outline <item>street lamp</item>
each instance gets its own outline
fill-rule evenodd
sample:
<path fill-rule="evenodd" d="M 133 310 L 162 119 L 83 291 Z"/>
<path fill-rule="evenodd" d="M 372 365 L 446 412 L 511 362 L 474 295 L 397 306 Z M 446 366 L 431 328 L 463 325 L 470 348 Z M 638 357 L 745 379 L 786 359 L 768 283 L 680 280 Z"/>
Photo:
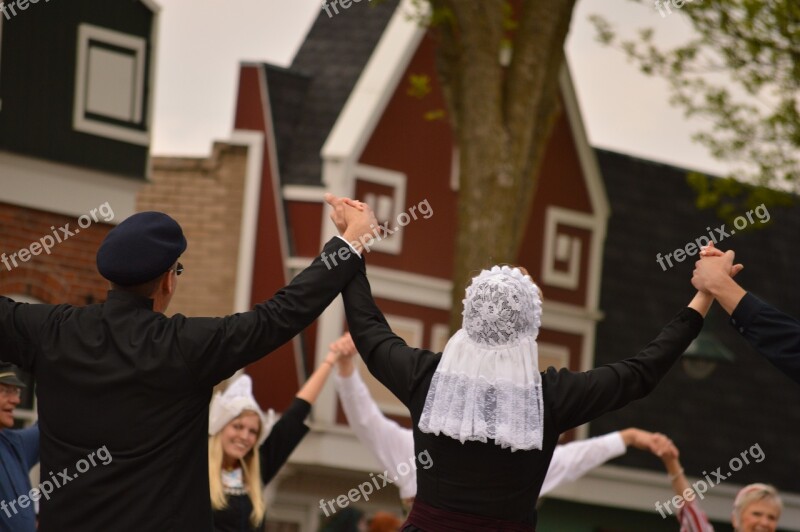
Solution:
<path fill-rule="evenodd" d="M 710 332 L 702 331 L 692 342 L 681 357 L 682 366 L 687 375 L 695 379 L 703 379 L 709 376 L 713 371 L 718 363 L 730 363 L 734 362 L 736 358 L 732 351 L 728 349 Z"/>

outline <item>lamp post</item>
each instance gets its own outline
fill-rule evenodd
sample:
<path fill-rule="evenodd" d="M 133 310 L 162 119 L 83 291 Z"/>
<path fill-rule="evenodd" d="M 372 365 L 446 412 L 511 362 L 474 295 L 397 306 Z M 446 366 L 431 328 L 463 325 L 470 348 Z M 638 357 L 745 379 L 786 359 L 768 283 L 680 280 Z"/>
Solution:
<path fill-rule="evenodd" d="M 734 362 L 736 358 L 732 351 L 727 348 L 710 332 L 702 331 L 692 342 L 681 357 L 681 363 L 684 370 L 689 377 L 696 379 L 703 379 L 709 376 L 716 367 L 718 363 L 730 363 Z"/>

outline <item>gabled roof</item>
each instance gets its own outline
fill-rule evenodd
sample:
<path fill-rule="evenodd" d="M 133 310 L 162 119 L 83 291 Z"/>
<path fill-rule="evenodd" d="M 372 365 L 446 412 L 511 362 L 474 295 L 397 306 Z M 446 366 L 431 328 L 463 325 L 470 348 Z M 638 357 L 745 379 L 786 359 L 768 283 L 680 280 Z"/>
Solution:
<path fill-rule="evenodd" d="M 353 3 L 347 10 L 339 8 L 339 13 L 329 17 L 323 9 L 314 23 L 288 71 L 279 74 L 277 69 L 270 67 L 268 78 L 271 105 L 276 117 L 275 129 L 280 157 L 282 184 L 321 185 L 321 149 L 334 124 L 398 4 L 398 0 L 388 0 L 379 4 L 365 2 Z M 300 78 L 305 78 L 307 85 L 302 102 L 294 101 L 283 116 L 278 116 L 281 110 L 275 103 L 284 99 L 294 90 L 302 89 Z"/>
<path fill-rule="evenodd" d="M 307 75 L 271 65 L 264 65 L 269 97 L 269 101 L 272 118 L 279 169 L 279 173 L 282 177 L 287 174 L 290 166 L 292 152 L 297 133 L 297 127 L 301 122 L 303 116 L 304 104 L 313 78 Z"/>
<path fill-rule="evenodd" d="M 730 460 L 757 443 L 769 459 L 747 465 L 730 476 L 731 485 L 760 481 L 773 483 L 780 489 L 800 493 L 800 455 L 796 451 L 800 444 L 800 408 L 800 388 L 762 358 L 728 325 L 727 314 L 715 304 L 703 328 L 737 356 L 734 364 L 719 364 L 710 376 L 699 381 L 689 377 L 678 362 L 650 396 L 591 423 L 591 434 L 596 435 L 632 426 L 665 433 L 676 442 L 687 474 L 698 477 L 721 466 L 724 474 Z M 697 256 L 689 257 L 665 271 L 655 260 L 658 253 L 665 255 L 713 231 L 724 223 L 710 211 L 697 211 L 694 193 L 686 183 L 686 170 L 603 150 L 596 150 L 611 207 L 604 258 L 600 306 L 606 317 L 597 326 L 595 366 L 634 356 L 694 295 L 690 280 Z M 734 249 L 745 268 L 738 279 L 744 287 L 794 316 L 800 316 L 796 257 L 792 250 L 800 233 L 800 211 L 795 208 L 768 208 L 772 224 L 754 231 L 737 231 L 717 244 L 722 249 Z M 617 460 L 619 464 L 664 472 L 660 463 L 647 453 L 631 452 Z M 754 225 L 761 225 L 753 215 Z"/>

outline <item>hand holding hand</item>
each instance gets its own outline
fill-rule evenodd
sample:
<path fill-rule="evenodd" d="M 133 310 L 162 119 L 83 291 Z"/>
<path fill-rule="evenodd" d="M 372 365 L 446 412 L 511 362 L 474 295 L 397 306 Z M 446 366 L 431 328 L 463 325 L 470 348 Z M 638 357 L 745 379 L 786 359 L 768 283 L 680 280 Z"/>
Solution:
<path fill-rule="evenodd" d="M 358 353 L 349 332 L 338 339 L 329 345 L 330 352 L 337 354 L 337 359 L 339 370 L 339 375 L 346 377 L 351 375 L 355 368 L 353 357 Z"/>
<path fill-rule="evenodd" d="M 341 236 L 359 251 L 363 248 L 363 243 L 369 241 L 372 237 L 372 229 L 378 227 L 378 223 L 371 208 L 365 203 L 347 198 L 338 197 L 329 193 L 325 193 L 325 200 L 333 209 L 330 216 Z"/>
<path fill-rule="evenodd" d="M 734 277 L 743 269 L 743 265 L 739 264 L 733 264 L 735 253 L 731 250 L 724 252 L 714 247 L 713 242 L 702 248 L 700 252 L 701 259 L 696 262 L 691 282 L 695 288 L 702 292 L 707 293 L 712 291 L 710 287 L 726 277 Z"/>

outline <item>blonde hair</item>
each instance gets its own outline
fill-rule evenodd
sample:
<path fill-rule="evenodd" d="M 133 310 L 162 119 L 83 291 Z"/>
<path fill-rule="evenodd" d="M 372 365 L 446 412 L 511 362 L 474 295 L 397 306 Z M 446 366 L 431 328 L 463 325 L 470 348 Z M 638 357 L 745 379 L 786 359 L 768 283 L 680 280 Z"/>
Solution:
<path fill-rule="evenodd" d="M 250 517 L 251 524 L 256 527 L 261 523 L 264 517 L 266 508 L 262 497 L 263 487 L 261 478 L 258 445 L 256 445 L 239 461 L 243 474 L 243 482 L 253 507 Z M 212 510 L 222 510 L 228 507 L 228 498 L 224 491 L 222 483 L 222 473 L 223 453 L 221 437 L 222 430 L 209 437 L 208 444 L 209 472 L 209 485 Z M 244 410 L 237 418 L 250 410 Z M 258 425 L 261 425 L 260 416 Z M 259 430 L 264 430 L 263 425 Z"/>
<path fill-rule="evenodd" d="M 776 489 L 771 485 L 760 483 L 755 483 L 746 486 L 740 490 L 735 499 L 733 507 L 733 519 L 734 529 L 738 528 L 742 519 L 742 513 L 750 504 L 764 500 L 776 505 L 778 509 L 778 514 L 782 513 L 783 505 L 782 501 Z"/>

